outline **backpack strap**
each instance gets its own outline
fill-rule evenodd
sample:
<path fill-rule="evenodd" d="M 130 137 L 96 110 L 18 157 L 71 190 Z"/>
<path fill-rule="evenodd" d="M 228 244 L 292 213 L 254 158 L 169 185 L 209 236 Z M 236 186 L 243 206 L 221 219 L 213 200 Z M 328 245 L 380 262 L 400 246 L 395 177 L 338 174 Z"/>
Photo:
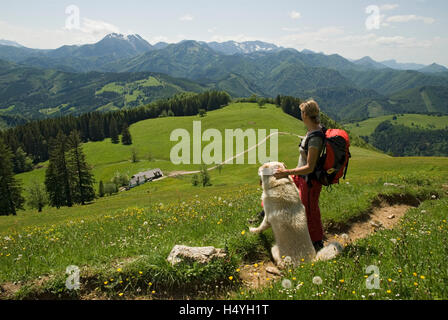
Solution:
<path fill-rule="evenodd" d="M 347 164 L 345 168 L 344 173 L 343 179 L 345 180 L 346 178 L 346 176 L 349 164 L 349 161 L 351 157 L 351 154 L 350 151 L 348 155 L 349 159 L 347 160 Z"/>
<path fill-rule="evenodd" d="M 321 155 L 323 154 L 325 145 L 326 133 L 327 129 L 324 127 L 322 127 L 322 130 L 312 132 L 309 136 L 304 139 L 306 139 L 305 142 L 304 150 L 308 153 L 309 141 L 311 138 L 316 137 L 321 137 L 322 139 L 323 146 Z"/>
<path fill-rule="evenodd" d="M 308 137 L 306 137 L 304 149 L 306 153 L 307 154 L 308 154 L 309 144 L 309 140 L 314 137 L 321 137 L 323 146 L 322 147 L 321 153 L 318 157 L 316 166 L 313 172 L 305 176 L 305 179 L 310 189 L 311 187 L 312 189 L 312 181 L 313 179 L 317 179 L 316 174 L 316 172 L 318 168 L 319 162 L 326 150 L 326 142 L 325 144 L 326 137 L 326 133 L 327 129 L 324 127 L 322 127 L 322 130 L 312 132 Z"/>

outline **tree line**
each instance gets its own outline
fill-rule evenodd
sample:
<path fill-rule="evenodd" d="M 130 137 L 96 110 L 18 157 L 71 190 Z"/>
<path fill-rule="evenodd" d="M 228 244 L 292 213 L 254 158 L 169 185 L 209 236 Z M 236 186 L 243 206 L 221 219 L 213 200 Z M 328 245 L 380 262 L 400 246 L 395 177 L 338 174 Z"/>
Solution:
<path fill-rule="evenodd" d="M 77 117 L 71 116 L 35 121 L 0 133 L 0 215 L 16 215 L 17 211 L 23 209 L 25 203 L 41 212 L 44 206 L 48 205 L 58 208 L 65 206 L 71 207 L 76 204 L 85 204 L 92 201 L 97 197 L 93 187 L 95 180 L 82 150 L 82 143 L 90 141 L 101 141 L 107 138 L 111 138 L 112 143 L 119 143 L 119 134 L 121 133 L 121 142 L 126 145 L 132 144 L 132 137 L 129 131 L 129 125 L 147 119 L 168 116 L 194 115 L 203 111 L 214 110 L 227 105 L 230 101 L 230 97 L 226 92 L 211 91 L 199 94 L 192 94 L 188 93 L 177 95 L 169 99 L 160 100 L 143 107 L 106 113 L 94 112 Z M 49 160 L 49 164 L 46 170 L 44 184 L 33 182 L 28 190 L 29 197 L 26 201 L 22 195 L 23 191 L 21 183 L 15 178 L 14 174 L 31 170 L 34 164 Z M 107 191 L 101 180 L 99 191 L 99 197 L 103 196 Z"/>
<path fill-rule="evenodd" d="M 13 169 L 15 174 L 31 170 L 34 164 L 47 161 L 50 157 L 49 148 L 49 142 L 51 138 L 55 138 L 61 132 L 68 137 L 72 131 L 78 131 L 80 138 L 83 143 L 90 141 L 102 141 L 107 138 L 111 138 L 112 143 L 119 143 L 119 134 L 123 135 L 123 144 L 133 144 L 128 130 L 129 126 L 140 121 L 159 117 L 172 116 L 187 116 L 196 115 L 201 111 L 211 111 L 227 105 L 231 101 L 230 97 L 226 92 L 218 91 L 208 91 L 200 94 L 188 93 L 177 94 L 171 98 L 159 100 L 144 106 L 105 113 L 97 112 L 92 112 L 77 116 L 66 116 L 34 121 L 0 132 L 0 137 L 9 148 L 12 153 Z"/>
<path fill-rule="evenodd" d="M 365 137 L 373 146 L 394 156 L 448 156 L 448 129 L 431 130 L 419 128 L 414 128 L 402 125 L 394 125 L 388 120 L 379 124 L 373 133 L 369 137 Z"/>
<path fill-rule="evenodd" d="M 57 134 L 56 138 L 50 138 L 49 142 L 50 150 L 49 164 L 45 174 L 45 180 L 44 184 L 33 182 L 28 191 L 30 197 L 26 200 L 30 206 L 37 209 L 40 213 L 46 204 L 59 208 L 65 206 L 71 207 L 75 204 L 85 204 L 95 199 L 96 195 L 93 186 L 95 181 L 89 165 L 82 150 L 82 143 L 79 132 L 75 130 L 68 137 L 61 131 Z M 0 215 L 16 215 L 17 210 L 24 209 L 25 200 L 22 194 L 22 184 L 15 178 L 13 170 L 13 154 L 7 145 L 0 138 Z"/>

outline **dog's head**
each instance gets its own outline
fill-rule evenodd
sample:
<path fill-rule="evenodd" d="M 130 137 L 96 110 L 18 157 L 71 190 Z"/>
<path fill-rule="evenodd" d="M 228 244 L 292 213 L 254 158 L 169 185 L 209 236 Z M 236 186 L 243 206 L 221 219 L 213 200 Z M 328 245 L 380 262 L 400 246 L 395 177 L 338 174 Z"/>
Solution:
<path fill-rule="evenodd" d="M 275 172 L 279 169 L 286 169 L 284 163 L 278 162 L 270 162 L 264 164 L 259 168 L 258 173 L 258 174 L 260 178 L 260 184 L 263 185 L 263 188 L 266 189 L 272 188 L 276 183 L 277 185 L 277 180 L 274 176 Z"/>

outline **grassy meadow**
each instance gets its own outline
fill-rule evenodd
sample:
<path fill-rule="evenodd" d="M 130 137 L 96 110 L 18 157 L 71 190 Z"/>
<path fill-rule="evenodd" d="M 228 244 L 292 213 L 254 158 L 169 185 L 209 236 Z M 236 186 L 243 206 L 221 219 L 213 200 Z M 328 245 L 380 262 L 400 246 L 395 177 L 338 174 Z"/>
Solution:
<path fill-rule="evenodd" d="M 394 115 L 381 116 L 369 119 L 359 122 L 343 125 L 352 132 L 360 136 L 370 136 L 375 130 L 378 125 L 382 122 L 388 120 L 397 125 L 402 125 L 410 127 L 418 127 L 422 129 L 429 129 L 427 130 L 435 129 L 445 129 L 448 124 L 448 116 L 437 116 L 418 114 L 406 114 L 402 115 L 395 115 L 397 119 L 393 121 Z"/>
<path fill-rule="evenodd" d="M 442 186 L 448 184 L 448 158 L 395 158 L 369 150 L 353 147 L 347 179 L 327 190 L 322 191 L 320 205 L 325 229 L 343 226 L 366 214 L 379 200 L 394 203 L 421 202 L 421 207 L 409 211 L 400 227 L 394 230 L 385 230 L 351 244 L 335 261 L 304 264 L 294 270 L 286 270 L 283 276 L 291 285 L 282 286 L 281 281 L 259 290 L 247 290 L 239 279 L 239 266 L 268 260 L 274 236 L 270 230 L 261 235 L 250 235 L 248 220 L 259 212 L 261 191 L 258 185 L 257 165 L 224 165 L 222 170 L 210 171 L 212 187 L 192 187 L 190 176 L 170 178 L 147 184 L 113 196 L 101 198 L 88 205 L 57 209 L 48 207 L 40 214 L 30 209 L 18 212 L 18 216 L 0 217 L 0 284 L 14 282 L 21 286 L 13 298 L 78 298 L 99 297 L 115 299 L 189 297 L 195 298 L 276 299 L 359 299 L 369 298 L 424 299 L 448 298 L 448 292 L 442 284 L 448 280 L 446 254 L 448 249 L 446 220 L 448 215 L 446 191 Z M 96 180 L 109 181 L 116 171 L 129 172 L 130 176 L 145 169 L 160 168 L 165 172 L 197 170 L 199 165 L 173 165 L 169 159 L 171 148 L 178 142 L 170 142 L 170 133 L 178 128 L 192 129 L 192 121 L 202 121 L 202 130 L 213 128 L 221 130 L 236 128 L 274 129 L 304 136 L 305 129 L 302 123 L 270 104 L 261 109 L 257 104 L 239 103 L 208 113 L 206 117 L 159 118 L 140 122 L 130 127 L 134 144 L 130 146 L 114 145 L 108 140 L 83 145 L 87 160 L 92 165 Z M 213 246 L 227 249 L 228 259 L 205 265 L 181 264 L 173 268 L 165 259 L 175 244 L 198 246 Z M 279 138 L 279 159 L 291 168 L 297 165 L 299 137 L 282 134 Z M 81 268 L 81 291 L 70 291 L 65 288 L 66 267 L 74 264 Z M 372 264 L 380 267 L 381 288 L 373 291 L 365 289 L 365 268 Z M 46 162 L 43 168 L 17 176 L 26 188 L 33 180 L 44 181 Z M 142 161 L 135 163 L 129 162 L 132 147 L 138 151 Z M 317 275 L 323 279 L 322 286 L 314 285 L 312 280 Z M 385 186 L 386 181 L 402 187 Z"/>

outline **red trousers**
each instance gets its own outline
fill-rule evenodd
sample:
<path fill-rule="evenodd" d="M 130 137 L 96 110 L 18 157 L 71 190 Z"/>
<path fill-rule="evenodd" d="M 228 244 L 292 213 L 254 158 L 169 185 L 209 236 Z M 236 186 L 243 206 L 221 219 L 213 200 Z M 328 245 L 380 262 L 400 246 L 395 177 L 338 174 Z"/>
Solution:
<path fill-rule="evenodd" d="M 299 190 L 300 197 L 302 202 L 305 207 L 307 219 L 308 228 L 310 235 L 312 241 L 314 242 L 323 240 L 323 229 L 319 205 L 319 199 L 322 186 L 318 181 L 312 181 L 312 186 L 310 189 L 304 178 L 297 176 L 292 176 L 294 182 Z M 264 207 L 262 201 L 261 205 Z"/>
<path fill-rule="evenodd" d="M 293 176 L 294 181 L 299 190 L 300 196 L 302 202 L 305 207 L 307 219 L 308 227 L 312 242 L 323 240 L 323 230 L 320 211 L 319 204 L 319 197 L 322 189 L 322 185 L 317 181 L 313 180 L 312 183 L 312 187 L 310 188 L 304 178 L 297 176 Z"/>

